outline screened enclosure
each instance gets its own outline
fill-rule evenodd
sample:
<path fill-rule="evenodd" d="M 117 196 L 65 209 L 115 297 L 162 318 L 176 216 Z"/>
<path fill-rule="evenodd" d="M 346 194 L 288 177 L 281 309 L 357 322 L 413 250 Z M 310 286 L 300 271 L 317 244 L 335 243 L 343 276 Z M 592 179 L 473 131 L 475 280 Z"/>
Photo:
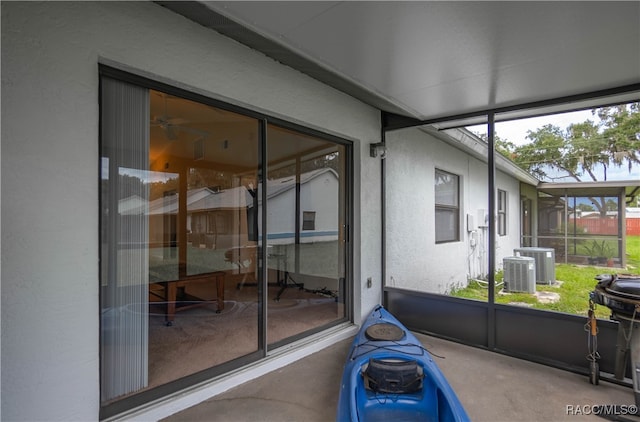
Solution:
<path fill-rule="evenodd" d="M 576 189 L 557 187 L 541 188 L 538 200 L 538 245 L 554 249 L 556 258 L 560 262 L 605 267 L 626 268 L 626 220 L 626 193 L 625 182 L 616 186 L 606 188 L 595 185 L 589 188 L 583 187 Z M 631 186 L 628 190 L 633 191 Z"/>

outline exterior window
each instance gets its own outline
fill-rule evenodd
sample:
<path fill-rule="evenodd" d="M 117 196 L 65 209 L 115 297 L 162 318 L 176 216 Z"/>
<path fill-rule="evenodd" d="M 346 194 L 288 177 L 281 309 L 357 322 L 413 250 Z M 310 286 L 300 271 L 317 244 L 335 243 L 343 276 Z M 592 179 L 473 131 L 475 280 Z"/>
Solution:
<path fill-rule="evenodd" d="M 497 211 L 498 215 L 498 226 L 497 224 L 498 235 L 503 236 L 507 235 L 507 192 L 503 190 L 498 190 L 498 207 Z"/>
<path fill-rule="evenodd" d="M 315 230 L 315 222 L 316 212 L 306 211 L 304 212 L 303 213 L 303 225 L 302 230 Z"/>
<path fill-rule="evenodd" d="M 459 176 L 436 169 L 435 174 L 435 227 L 436 243 L 440 243 L 458 241 L 460 237 L 459 232 L 460 209 L 459 208 Z"/>

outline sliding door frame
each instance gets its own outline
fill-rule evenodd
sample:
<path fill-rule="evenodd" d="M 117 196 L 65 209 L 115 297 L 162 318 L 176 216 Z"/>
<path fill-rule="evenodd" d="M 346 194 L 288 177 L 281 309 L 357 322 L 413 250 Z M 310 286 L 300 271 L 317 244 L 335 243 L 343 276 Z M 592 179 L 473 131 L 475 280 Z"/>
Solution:
<path fill-rule="evenodd" d="M 187 388 L 223 375 L 231 371 L 256 362 L 266 357 L 269 351 L 339 324 L 353 320 L 353 247 L 351 234 L 353 217 L 353 142 L 321 131 L 309 128 L 204 95 L 106 65 L 100 64 L 98 69 L 99 77 L 99 92 L 101 92 L 103 78 L 109 78 L 151 90 L 161 91 L 168 94 L 253 118 L 258 121 L 258 162 L 258 183 L 267 183 L 267 147 L 268 141 L 267 125 L 272 124 L 345 146 L 345 220 L 345 277 L 340 284 L 344 290 L 345 316 L 323 326 L 315 328 L 267 347 L 267 303 L 268 299 L 266 286 L 267 274 L 267 239 L 264 234 L 268 232 L 267 221 L 267 208 L 263 207 L 260 217 L 262 224 L 262 240 L 259 244 L 258 261 L 257 265 L 259 286 L 258 299 L 258 350 L 247 355 L 141 392 L 100 406 L 100 419 L 104 419 L 177 393 Z M 99 102 L 100 128 L 102 128 L 102 97 L 99 93 Z M 262 203 L 267 205 L 267 189 L 262 189 Z M 99 337 L 102 344 L 102 322 L 99 331 Z M 99 246 L 104 241 L 99 233 Z M 102 149 L 102 138 L 99 136 L 100 150 Z M 104 363 L 100 361 L 101 374 Z M 98 172 L 98 186 L 100 186 L 100 176 Z"/>

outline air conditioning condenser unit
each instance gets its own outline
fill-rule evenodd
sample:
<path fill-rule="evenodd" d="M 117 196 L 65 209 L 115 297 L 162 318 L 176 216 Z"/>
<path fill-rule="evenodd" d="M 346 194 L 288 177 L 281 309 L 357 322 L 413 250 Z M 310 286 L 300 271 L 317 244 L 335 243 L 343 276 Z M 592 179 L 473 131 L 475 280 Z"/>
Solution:
<path fill-rule="evenodd" d="M 531 257 L 515 256 L 511 257 L 506 257 L 503 259 L 504 273 L 504 290 L 508 292 L 514 292 L 535 293 L 536 289 L 536 270 L 535 259 Z"/>
<path fill-rule="evenodd" d="M 555 251 L 553 248 L 533 247 L 523 247 L 514 249 L 514 256 L 532 257 L 535 259 L 536 275 L 536 283 L 541 284 L 548 284 L 550 285 L 555 283 Z"/>

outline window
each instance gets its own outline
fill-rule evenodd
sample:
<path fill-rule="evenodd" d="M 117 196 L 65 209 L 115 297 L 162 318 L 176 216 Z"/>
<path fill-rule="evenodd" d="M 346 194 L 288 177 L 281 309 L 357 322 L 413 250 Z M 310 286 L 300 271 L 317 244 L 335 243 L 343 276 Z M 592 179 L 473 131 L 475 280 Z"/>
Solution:
<path fill-rule="evenodd" d="M 316 213 L 311 211 L 307 211 L 303 212 L 303 225 L 302 230 L 315 230 L 315 219 Z"/>
<path fill-rule="evenodd" d="M 436 243 L 440 243 L 458 241 L 460 237 L 459 234 L 459 222 L 460 218 L 459 201 L 459 176 L 443 171 L 436 169 L 435 174 L 435 225 Z"/>
<path fill-rule="evenodd" d="M 498 190 L 498 204 L 497 208 L 498 218 L 498 225 L 497 229 L 498 231 L 498 235 L 503 236 L 507 235 L 507 192 L 503 190 Z"/>

